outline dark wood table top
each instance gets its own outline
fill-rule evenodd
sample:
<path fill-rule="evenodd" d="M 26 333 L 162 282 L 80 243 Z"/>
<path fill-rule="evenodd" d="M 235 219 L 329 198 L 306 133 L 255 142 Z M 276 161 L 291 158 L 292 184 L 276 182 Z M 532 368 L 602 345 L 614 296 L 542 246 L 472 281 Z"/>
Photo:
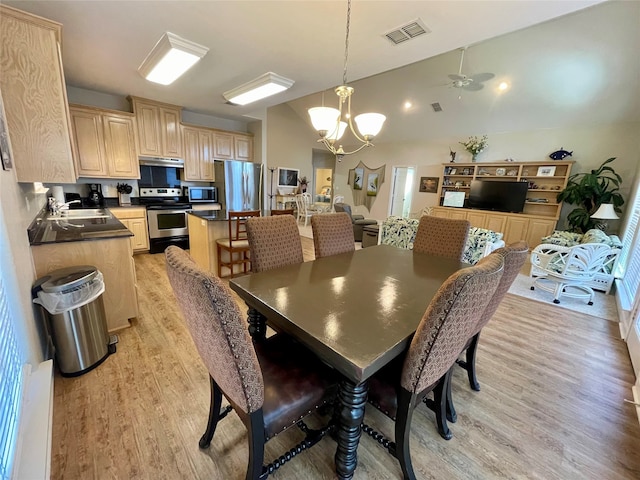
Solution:
<path fill-rule="evenodd" d="M 296 338 L 356 385 L 362 382 L 406 349 L 432 297 L 447 277 L 465 265 L 457 261 L 440 257 L 422 254 L 385 245 L 378 245 L 353 252 L 319 259 L 313 261 L 232 279 L 230 285 L 246 303 L 266 317 L 269 325 Z"/>

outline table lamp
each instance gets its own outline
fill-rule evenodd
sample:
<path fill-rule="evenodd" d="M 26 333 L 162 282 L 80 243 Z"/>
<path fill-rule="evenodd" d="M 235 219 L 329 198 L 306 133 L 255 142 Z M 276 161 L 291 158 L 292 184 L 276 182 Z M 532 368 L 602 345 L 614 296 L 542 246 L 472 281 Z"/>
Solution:
<path fill-rule="evenodd" d="M 600 205 L 596 212 L 591 215 L 591 218 L 597 220 L 605 220 L 596 224 L 596 227 L 601 230 L 606 232 L 607 226 L 608 226 L 606 220 L 612 220 L 619 219 L 619 217 L 616 213 L 614 209 L 614 205 L 609 203 L 605 203 Z"/>

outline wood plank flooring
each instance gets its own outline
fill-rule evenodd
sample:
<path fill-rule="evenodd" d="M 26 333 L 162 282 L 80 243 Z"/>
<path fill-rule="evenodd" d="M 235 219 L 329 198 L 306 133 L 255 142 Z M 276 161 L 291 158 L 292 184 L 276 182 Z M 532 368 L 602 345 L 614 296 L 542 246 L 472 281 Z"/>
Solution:
<path fill-rule="evenodd" d="M 482 392 L 470 391 L 463 369 L 456 369 L 453 386 L 459 422 L 450 425 L 454 436 L 448 443 L 437 435 L 433 414 L 423 406 L 416 408 L 411 437 L 414 467 L 420 479 L 640 479 L 640 428 L 633 407 L 622 400 L 630 397 L 634 378 L 625 345 L 618 337 L 615 323 L 507 295 L 496 315 L 482 333 L 477 362 Z M 209 380 L 179 313 L 165 274 L 163 254 L 135 256 L 141 314 L 131 328 L 119 332 L 118 352 L 93 371 L 78 378 L 55 377 L 52 479 L 210 479 L 239 480 L 244 478 L 248 453 L 245 428 L 234 413 L 221 422 L 209 450 L 198 449 L 198 440 L 204 430 L 208 409 Z M 328 438 L 275 473 L 272 479 L 334 479 L 333 459 L 336 444 Z M 401 479 L 399 464 L 372 439 L 366 436 L 361 439 L 356 479 Z M 266 457 L 269 462 L 302 437 L 298 431 L 288 431 L 267 443 Z M 374 409 L 368 408 L 366 421 L 390 437 L 393 433 L 393 423 Z M 302 238 L 306 260 L 314 258 L 312 240 Z"/>

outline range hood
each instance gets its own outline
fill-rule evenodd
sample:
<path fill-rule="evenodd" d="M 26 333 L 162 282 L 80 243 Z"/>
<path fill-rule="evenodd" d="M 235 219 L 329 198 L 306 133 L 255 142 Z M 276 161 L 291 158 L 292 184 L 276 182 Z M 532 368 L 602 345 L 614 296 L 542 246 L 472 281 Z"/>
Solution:
<path fill-rule="evenodd" d="M 139 161 L 140 165 L 147 166 L 158 166 L 165 167 L 184 168 L 184 160 L 175 158 L 151 157 L 140 156 Z"/>

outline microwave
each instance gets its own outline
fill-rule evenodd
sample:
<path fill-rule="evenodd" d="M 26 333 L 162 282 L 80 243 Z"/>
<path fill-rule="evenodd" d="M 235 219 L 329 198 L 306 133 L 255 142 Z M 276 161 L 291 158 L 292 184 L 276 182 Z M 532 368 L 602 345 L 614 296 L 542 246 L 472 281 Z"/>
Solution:
<path fill-rule="evenodd" d="M 188 192 L 189 202 L 201 202 L 216 203 L 218 202 L 217 187 L 198 187 L 190 186 Z"/>

